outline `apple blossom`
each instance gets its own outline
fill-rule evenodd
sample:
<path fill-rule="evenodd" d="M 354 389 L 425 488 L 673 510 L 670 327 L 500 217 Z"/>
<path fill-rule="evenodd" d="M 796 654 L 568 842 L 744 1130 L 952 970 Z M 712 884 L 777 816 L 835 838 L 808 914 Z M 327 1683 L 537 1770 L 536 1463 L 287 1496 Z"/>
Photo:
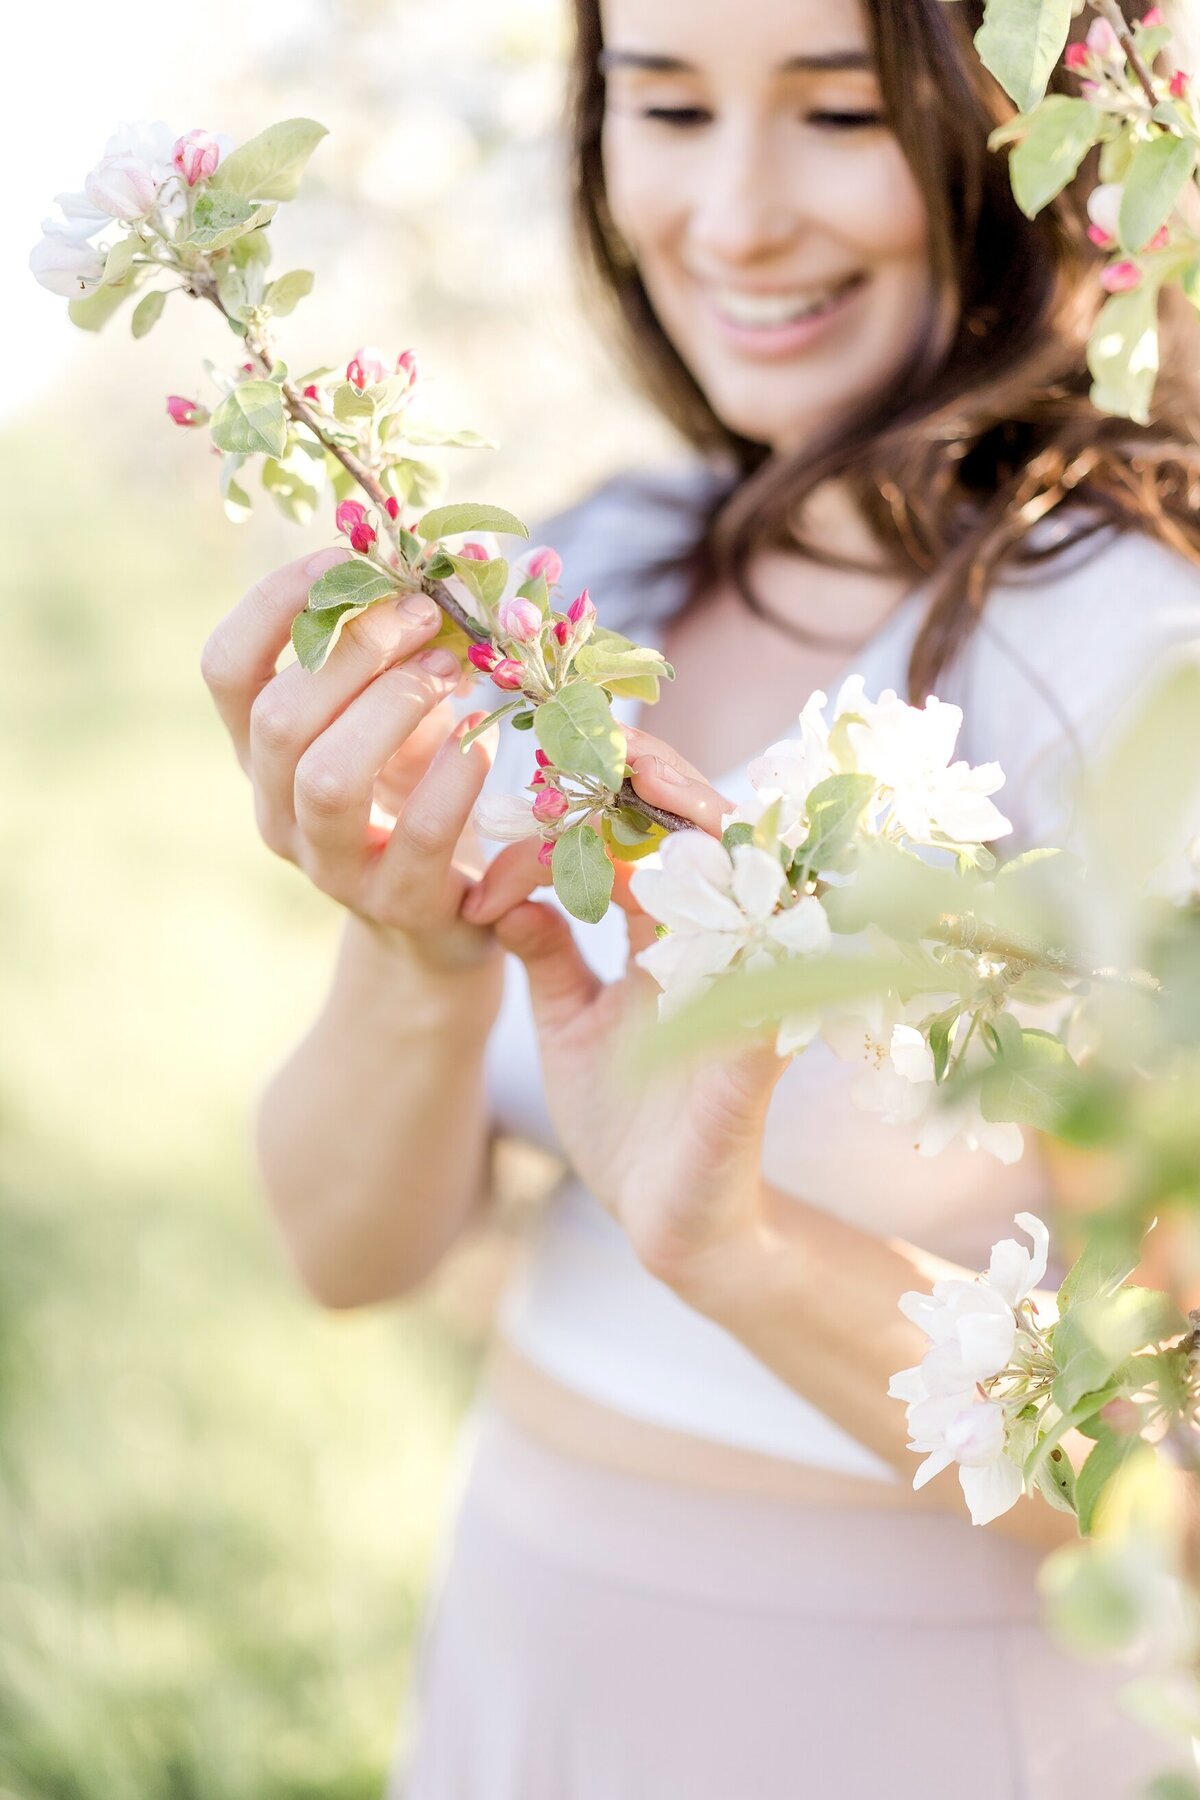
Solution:
<path fill-rule="evenodd" d="M 94 205 L 83 192 L 64 192 L 54 196 L 55 203 L 65 215 L 65 226 L 54 221 L 52 229 L 66 232 L 75 238 L 91 238 L 105 225 L 111 222 L 110 215 Z M 51 229 L 48 221 L 43 228 Z"/>
<path fill-rule="evenodd" d="M 526 677 L 525 671 L 520 663 L 511 658 L 503 658 L 490 669 L 491 678 L 497 687 L 507 691 L 518 691 L 523 688 Z"/>
<path fill-rule="evenodd" d="M 44 230 L 45 234 L 29 253 L 28 266 L 39 284 L 61 297 L 71 299 L 98 286 L 104 275 L 106 258 L 103 252 L 64 229 L 53 228 L 53 221 L 47 221 Z"/>
<path fill-rule="evenodd" d="M 554 823 L 568 811 L 569 803 L 565 795 L 555 789 L 546 788 L 537 795 L 532 804 L 533 816 L 541 823 Z"/>
<path fill-rule="evenodd" d="M 398 355 L 396 363 L 396 372 L 407 376 L 410 389 L 415 388 L 420 378 L 420 364 L 416 350 L 408 349 Z"/>
<path fill-rule="evenodd" d="M 567 609 L 567 617 L 574 626 L 590 625 L 595 620 L 596 610 L 588 589 L 584 588 Z"/>
<path fill-rule="evenodd" d="M 346 367 L 346 380 L 361 392 L 370 386 L 384 382 L 388 373 L 384 353 L 380 350 L 370 345 L 360 347 L 352 356 Z"/>
<path fill-rule="evenodd" d="M 468 646 L 467 655 L 468 659 L 474 667 L 485 673 L 490 673 L 499 659 L 499 653 L 492 644 L 473 643 Z"/>
<path fill-rule="evenodd" d="M 1123 185 L 1116 182 L 1105 182 L 1097 185 L 1088 197 L 1087 204 L 1088 217 L 1110 242 L 1116 242 L 1118 235 L 1119 217 L 1123 195 Z"/>
<path fill-rule="evenodd" d="M 1097 17 L 1089 28 L 1086 41 L 1088 49 L 1099 59 L 1114 65 L 1124 64 L 1125 53 L 1117 33 L 1107 19 Z"/>
<path fill-rule="evenodd" d="M 207 424 L 210 417 L 209 409 L 194 400 L 179 396 L 172 395 L 167 398 L 166 409 L 172 420 L 178 425 L 190 427 L 198 427 Z"/>
<path fill-rule="evenodd" d="M 1075 42 L 1067 46 L 1064 57 L 1064 65 L 1069 70 L 1077 72 L 1090 66 L 1091 58 L 1090 52 L 1085 44 L 1080 42 Z"/>
<path fill-rule="evenodd" d="M 515 598 L 501 603 L 497 613 L 497 622 L 501 633 L 513 641 L 521 643 L 533 643 L 540 636 L 544 623 L 542 613 L 531 600 Z"/>
<path fill-rule="evenodd" d="M 552 634 L 556 642 L 564 648 L 570 643 L 571 635 L 571 625 L 565 618 L 559 617 L 555 621 L 552 627 Z"/>
<path fill-rule="evenodd" d="M 552 864 L 554 845 L 553 841 L 548 840 L 541 845 L 537 854 L 537 860 L 543 867 L 548 867 Z"/>
<path fill-rule="evenodd" d="M 521 566 L 526 579 L 544 578 L 548 587 L 552 587 L 560 580 L 562 572 L 562 560 L 558 553 L 550 546 L 540 546 L 529 552 L 521 559 Z"/>
<path fill-rule="evenodd" d="M 394 496 L 388 496 L 384 503 L 384 509 L 389 519 L 395 522 L 399 517 L 400 507 L 398 499 Z"/>
<path fill-rule="evenodd" d="M 1190 76 L 1181 69 L 1174 72 L 1169 87 L 1169 91 L 1172 98 L 1179 99 L 1185 98 L 1187 94 L 1190 80 Z"/>
<path fill-rule="evenodd" d="M 1127 292 L 1137 288 L 1142 283 L 1142 272 L 1133 261 L 1123 260 L 1104 268 L 1100 274 L 1100 285 L 1110 294 Z"/>
<path fill-rule="evenodd" d="M 130 222 L 142 219 L 153 209 L 161 183 L 150 168 L 134 155 L 104 157 L 85 178 L 85 191 L 89 200 L 112 219 Z"/>
<path fill-rule="evenodd" d="M 195 129 L 181 136 L 173 146 L 172 163 L 190 186 L 211 176 L 217 168 L 221 152 L 217 139 L 210 133 L 201 129 Z"/>
<path fill-rule="evenodd" d="M 491 560 L 488 548 L 476 541 L 472 540 L 463 544 L 457 553 L 463 559 L 485 562 Z"/>
<path fill-rule="evenodd" d="M 1140 23 L 1143 29 L 1147 29 L 1164 24 L 1164 15 L 1160 7 L 1154 5 L 1143 15 Z"/>
<path fill-rule="evenodd" d="M 345 499 L 337 507 L 335 513 L 335 523 L 338 530 L 348 534 L 366 521 L 367 514 L 365 506 L 359 502 Z"/>
<path fill-rule="evenodd" d="M 525 838 L 539 835 L 539 828 L 530 800 L 522 795 L 484 795 L 477 800 L 472 813 L 475 827 L 483 836 L 500 841 L 519 841 Z"/>

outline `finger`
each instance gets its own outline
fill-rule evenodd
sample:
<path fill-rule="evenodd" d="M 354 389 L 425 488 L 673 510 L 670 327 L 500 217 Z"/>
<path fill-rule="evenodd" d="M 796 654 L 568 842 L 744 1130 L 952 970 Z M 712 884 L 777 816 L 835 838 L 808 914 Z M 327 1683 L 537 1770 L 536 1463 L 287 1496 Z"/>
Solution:
<path fill-rule="evenodd" d="M 317 735 L 295 764 L 293 802 L 303 866 L 327 892 L 345 895 L 358 885 L 368 856 L 368 823 L 377 775 L 419 723 L 437 705 L 458 678 L 457 658 L 441 647 L 385 669 Z"/>
<path fill-rule="evenodd" d="M 200 671 L 233 742 L 240 764 L 249 769 L 250 710 L 261 689 L 274 677 L 279 656 L 289 641 L 293 620 L 306 606 L 309 587 L 318 576 L 345 559 L 347 552 L 332 546 L 314 556 L 299 558 L 261 578 L 216 626 L 203 647 Z"/>
<path fill-rule="evenodd" d="M 463 904 L 463 916 L 476 925 L 490 925 L 529 897 L 538 887 L 552 884 L 551 870 L 537 859 L 542 844 L 539 838 L 530 838 L 505 846 L 492 860 Z"/>
<path fill-rule="evenodd" d="M 495 925 L 495 936 L 500 943 L 522 961 L 527 973 L 532 1011 L 539 1029 L 553 1033 L 570 1025 L 591 1004 L 605 986 L 585 962 L 576 945 L 570 924 L 562 913 L 546 904 L 526 901 L 503 916 Z"/>
<path fill-rule="evenodd" d="M 667 745 L 645 733 L 630 729 L 626 733 L 628 759 L 633 772 L 632 781 L 635 791 L 650 803 L 686 819 L 688 823 L 715 836 L 721 835 L 721 818 L 733 809 L 733 804 L 710 785 L 704 777 Z"/>
<path fill-rule="evenodd" d="M 259 693 L 251 708 L 249 762 L 260 831 L 270 845 L 288 841 L 297 818 L 296 789 L 300 781 L 300 762 L 311 748 L 315 754 L 308 772 L 320 776 L 323 756 L 316 743 L 355 698 L 362 695 L 382 672 L 413 658 L 437 631 L 440 616 L 435 604 L 423 596 L 407 596 L 403 602 L 380 601 L 346 626 L 327 661 L 313 673 L 297 662 L 281 670 Z M 460 677 L 458 661 L 446 650 L 428 653 L 443 660 L 436 664 L 415 663 L 405 679 L 388 678 L 398 697 L 420 700 L 403 708 L 406 730 L 395 734 L 393 751 L 437 701 L 445 697 Z M 313 810 L 323 810 L 320 789 L 313 794 Z"/>
<path fill-rule="evenodd" d="M 492 727 L 463 751 L 460 739 L 487 716 L 478 711 L 465 717 L 449 734 L 398 816 L 393 830 L 378 855 L 370 874 L 372 903 L 384 917 L 421 919 L 449 905 L 457 912 L 468 877 L 455 869 L 455 857 L 480 791 L 493 762 L 499 740 L 498 728 Z M 448 893 L 448 884 L 457 881 L 457 891 Z"/>

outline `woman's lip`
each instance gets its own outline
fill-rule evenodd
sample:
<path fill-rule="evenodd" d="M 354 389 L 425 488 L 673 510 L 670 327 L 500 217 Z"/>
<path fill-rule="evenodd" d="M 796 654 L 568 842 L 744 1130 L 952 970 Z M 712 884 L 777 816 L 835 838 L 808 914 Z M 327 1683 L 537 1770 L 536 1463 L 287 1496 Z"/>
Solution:
<path fill-rule="evenodd" d="M 820 336 L 840 319 L 853 299 L 866 286 L 867 276 L 852 277 L 829 305 L 818 312 L 776 326 L 751 326 L 733 321 L 717 305 L 711 289 L 702 292 L 707 311 L 727 341 L 744 353 L 766 359 L 782 358 L 795 353 Z M 775 289 L 775 293 L 790 291 Z M 763 294 L 769 290 L 754 290 Z"/>

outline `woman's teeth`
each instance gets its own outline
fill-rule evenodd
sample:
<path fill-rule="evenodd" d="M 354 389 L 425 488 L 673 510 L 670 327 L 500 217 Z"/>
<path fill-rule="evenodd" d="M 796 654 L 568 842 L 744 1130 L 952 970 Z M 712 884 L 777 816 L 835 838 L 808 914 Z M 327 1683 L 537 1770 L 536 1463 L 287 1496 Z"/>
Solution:
<path fill-rule="evenodd" d="M 818 291 L 808 290 L 768 294 L 751 294 L 734 290 L 713 290 L 711 297 L 716 308 L 731 324 L 753 328 L 766 329 L 786 325 L 825 310 L 858 280 L 855 278 Z"/>

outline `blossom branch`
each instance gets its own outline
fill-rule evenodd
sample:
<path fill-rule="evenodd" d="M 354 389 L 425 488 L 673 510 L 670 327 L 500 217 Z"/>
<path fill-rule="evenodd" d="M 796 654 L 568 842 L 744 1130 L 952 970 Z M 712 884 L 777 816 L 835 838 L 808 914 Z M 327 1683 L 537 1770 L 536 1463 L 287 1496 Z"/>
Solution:
<path fill-rule="evenodd" d="M 1160 103 L 1150 71 L 1140 53 L 1135 46 L 1129 27 L 1116 0 L 1091 0 L 1094 10 L 1101 14 L 1113 28 L 1129 63 L 1152 109 Z"/>

